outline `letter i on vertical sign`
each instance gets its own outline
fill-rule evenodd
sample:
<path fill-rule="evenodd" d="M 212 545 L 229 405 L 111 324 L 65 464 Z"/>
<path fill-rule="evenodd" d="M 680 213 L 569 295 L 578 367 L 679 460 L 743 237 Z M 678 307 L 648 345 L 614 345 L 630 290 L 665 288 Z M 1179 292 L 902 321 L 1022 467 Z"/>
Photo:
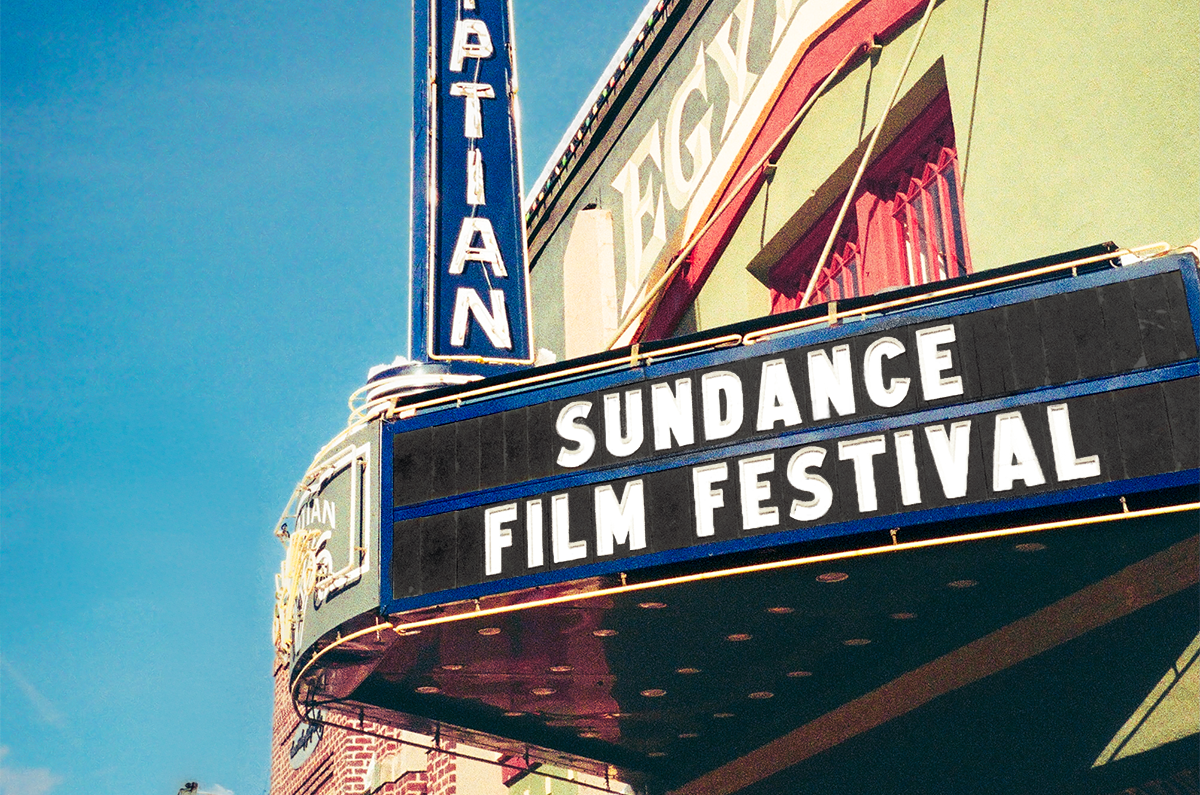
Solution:
<path fill-rule="evenodd" d="M 411 355 L 416 361 L 440 362 L 452 373 L 490 375 L 533 363 L 533 351 L 520 165 L 517 81 L 509 0 L 414 0 L 415 61 L 411 321 Z"/>

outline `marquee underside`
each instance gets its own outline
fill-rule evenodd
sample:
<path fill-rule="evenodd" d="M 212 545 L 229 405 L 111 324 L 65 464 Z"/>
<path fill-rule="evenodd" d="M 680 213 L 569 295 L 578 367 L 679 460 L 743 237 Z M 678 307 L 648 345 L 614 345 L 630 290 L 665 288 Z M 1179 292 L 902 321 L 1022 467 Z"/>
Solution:
<path fill-rule="evenodd" d="M 326 682 L 359 683 L 327 709 L 495 749 L 523 760 L 564 762 L 595 771 L 612 764 L 615 776 L 661 791 L 779 793 L 850 791 L 892 792 L 947 791 L 960 785 L 974 792 L 1103 792 L 1142 783 L 1160 773 L 1195 768 L 1192 738 L 1092 770 L 1092 764 L 1193 639 L 1197 604 L 1196 510 L 1139 517 L 1151 498 L 1129 499 L 1130 519 L 1117 499 L 905 530 L 893 542 L 889 534 L 755 555 L 638 573 L 626 586 L 679 578 L 670 584 L 539 606 L 520 605 L 574 588 L 590 591 L 620 587 L 620 577 L 607 577 L 480 601 L 478 618 L 473 603 L 388 616 L 397 628 L 465 611 L 448 622 L 368 635 L 359 660 L 345 647 L 340 672 Z M 1115 520 L 919 546 L 965 532 L 1001 531 L 1082 516 L 1117 516 Z M 1189 488 L 1155 494 L 1154 505 L 1195 500 Z M 818 556 L 894 547 L 890 550 L 823 560 Z M 801 561 L 776 568 L 754 567 L 772 561 Z M 486 613 L 503 602 L 508 612 Z"/>

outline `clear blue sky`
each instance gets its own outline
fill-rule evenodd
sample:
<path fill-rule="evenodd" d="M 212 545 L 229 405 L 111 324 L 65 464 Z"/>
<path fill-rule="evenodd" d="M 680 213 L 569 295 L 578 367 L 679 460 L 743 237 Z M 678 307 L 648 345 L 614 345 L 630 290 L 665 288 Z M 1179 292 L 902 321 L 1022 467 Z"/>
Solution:
<path fill-rule="evenodd" d="M 372 366 L 403 352 L 406 323 L 411 7 L 404 2 L 39 0 L 4 0 L 0 25 L 2 128 L 0 524 L 0 794 L 172 795 L 189 779 L 212 791 L 259 795 L 267 789 L 271 701 L 272 578 L 283 552 L 270 530 L 313 453 L 346 421 L 346 399 Z M 528 187 L 643 7 L 642 0 L 516 0 Z"/>

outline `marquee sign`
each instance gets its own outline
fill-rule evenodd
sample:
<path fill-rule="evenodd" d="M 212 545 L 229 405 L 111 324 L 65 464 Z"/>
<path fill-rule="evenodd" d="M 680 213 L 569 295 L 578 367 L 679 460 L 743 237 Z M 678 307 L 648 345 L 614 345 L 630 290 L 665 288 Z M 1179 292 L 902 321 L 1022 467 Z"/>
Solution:
<path fill-rule="evenodd" d="M 377 608 L 380 586 L 378 555 L 379 501 L 377 495 L 379 464 L 379 426 L 367 425 L 347 435 L 314 469 L 315 476 L 297 499 L 295 516 L 287 528 L 288 553 L 276 578 L 275 640 L 277 649 L 293 666 L 319 638 L 357 616 Z"/>
<path fill-rule="evenodd" d="M 432 0 L 426 5 L 419 2 L 414 5 L 415 57 L 412 289 L 412 355 L 417 360 L 494 364 L 530 364 L 532 359 L 525 239 L 522 213 L 516 76 L 510 11 L 507 0 Z"/>
<path fill-rule="evenodd" d="M 775 338 L 765 342 L 648 363 L 588 379 L 393 421 L 383 430 L 384 522 L 384 607 L 398 610 L 512 589 L 736 551 L 1198 482 L 1196 276 L 1189 259 L 1178 258 L 1123 271 L 1104 272 Z"/>

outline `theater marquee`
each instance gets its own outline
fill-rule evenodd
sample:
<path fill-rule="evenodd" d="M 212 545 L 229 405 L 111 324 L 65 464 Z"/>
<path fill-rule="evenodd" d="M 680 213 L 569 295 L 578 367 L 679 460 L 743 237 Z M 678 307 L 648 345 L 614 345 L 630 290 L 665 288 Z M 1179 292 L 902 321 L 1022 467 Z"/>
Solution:
<path fill-rule="evenodd" d="M 674 358 L 636 362 L 637 366 L 390 422 L 383 430 L 384 488 L 383 605 L 392 611 L 566 580 L 826 537 L 882 530 L 1197 482 L 1197 342 L 1188 304 L 1195 307 L 1195 271 L 1178 259 L 999 292 Z"/>

